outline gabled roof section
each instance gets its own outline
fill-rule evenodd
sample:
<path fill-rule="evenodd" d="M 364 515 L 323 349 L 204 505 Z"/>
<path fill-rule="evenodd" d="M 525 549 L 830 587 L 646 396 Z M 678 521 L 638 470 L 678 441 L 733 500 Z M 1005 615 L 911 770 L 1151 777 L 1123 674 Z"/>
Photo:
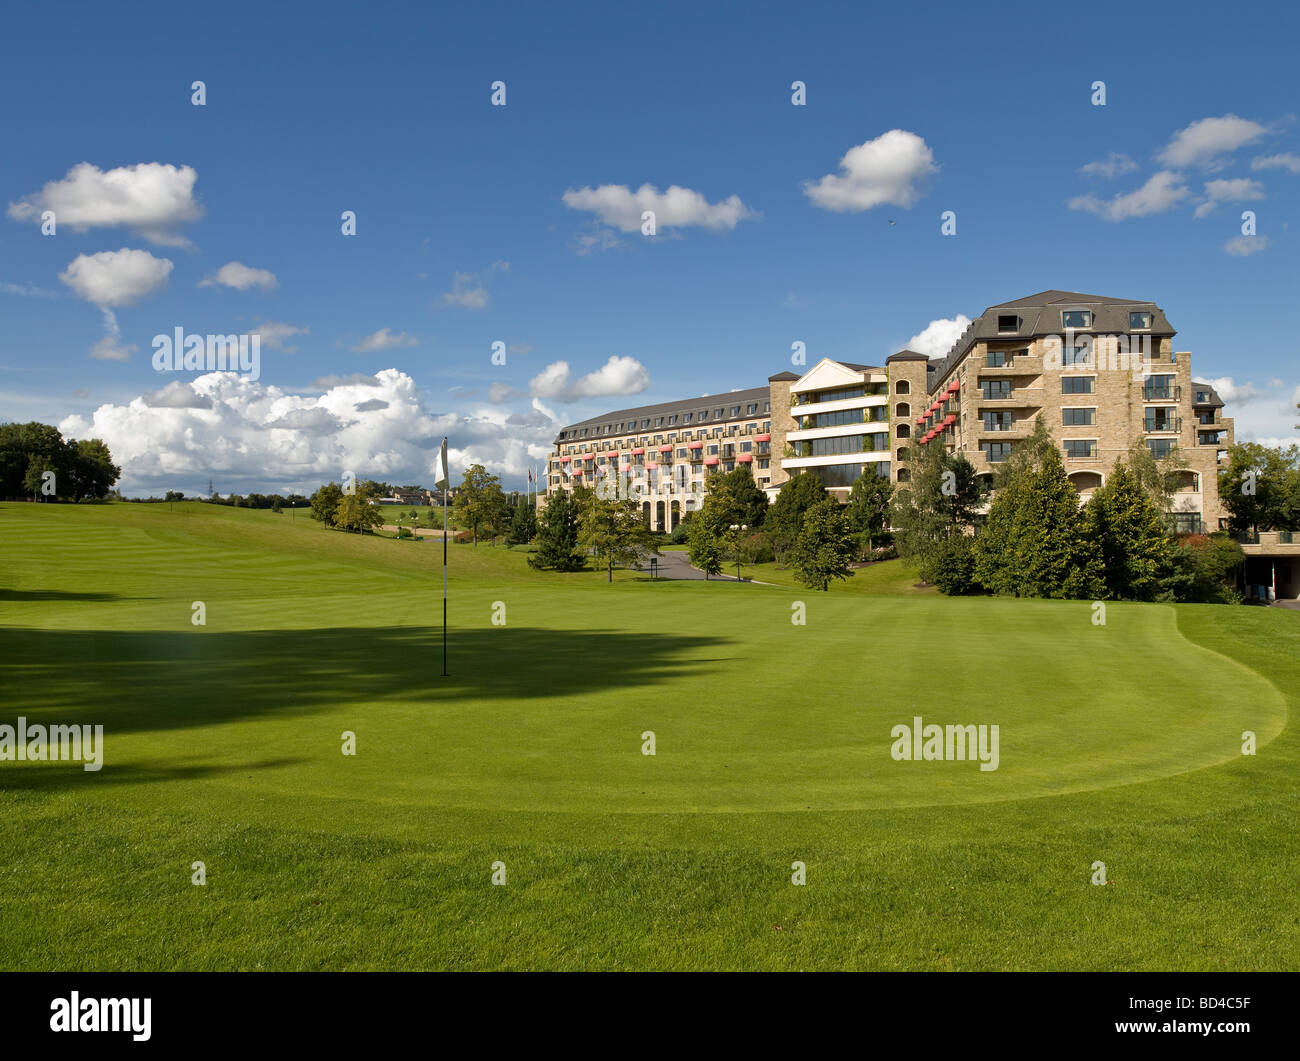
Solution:
<path fill-rule="evenodd" d="M 852 386 L 863 382 L 863 374 L 873 372 L 879 372 L 883 369 L 839 362 L 829 358 L 823 358 L 791 387 L 792 392 L 812 391 Z"/>

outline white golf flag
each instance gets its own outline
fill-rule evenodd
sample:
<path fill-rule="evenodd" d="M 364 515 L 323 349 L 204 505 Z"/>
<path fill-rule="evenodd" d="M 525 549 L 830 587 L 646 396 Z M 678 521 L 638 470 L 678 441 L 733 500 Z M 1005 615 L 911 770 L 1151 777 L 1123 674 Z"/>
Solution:
<path fill-rule="evenodd" d="M 444 437 L 440 451 L 438 471 L 439 477 L 435 485 L 444 490 L 448 488 L 450 483 L 448 456 L 448 438 Z"/>

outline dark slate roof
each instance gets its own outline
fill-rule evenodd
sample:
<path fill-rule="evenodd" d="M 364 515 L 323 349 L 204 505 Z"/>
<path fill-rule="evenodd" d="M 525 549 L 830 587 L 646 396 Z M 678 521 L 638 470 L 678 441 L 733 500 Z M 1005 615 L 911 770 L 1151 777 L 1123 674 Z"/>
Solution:
<path fill-rule="evenodd" d="M 904 349 L 886 358 L 887 363 L 892 361 L 899 360 L 915 361 L 918 360 L 924 361 L 928 360 L 927 355 L 908 349 Z"/>
<path fill-rule="evenodd" d="M 968 326 L 947 354 L 938 364 L 933 378 L 934 386 L 939 386 L 975 342 L 988 340 L 1017 341 L 1064 333 L 1060 311 L 1075 308 L 1092 310 L 1094 326 L 1086 331 L 1093 334 L 1130 334 L 1129 312 L 1146 311 L 1152 313 L 1152 327 L 1141 333 L 1170 338 L 1176 333 L 1160 308 L 1150 301 L 1116 298 L 1056 290 L 1049 290 L 1004 303 L 990 306 Z M 1014 332 L 999 332 L 997 317 L 1012 312 L 1019 318 L 1020 327 Z"/>
<path fill-rule="evenodd" d="M 1192 388 L 1196 391 L 1207 391 L 1209 400 L 1205 401 L 1193 401 L 1193 405 L 1201 407 L 1217 407 L 1222 408 L 1224 403 L 1214 387 L 1207 383 L 1192 380 Z"/>
<path fill-rule="evenodd" d="M 861 372 L 874 372 L 879 373 L 884 371 L 883 366 L 871 366 L 841 361 L 836 362 L 851 370 Z"/>
<path fill-rule="evenodd" d="M 575 441 L 571 432 L 598 425 L 603 427 L 632 419 L 653 418 L 688 412 L 695 413 L 707 409 L 711 417 L 704 422 L 708 425 L 750 418 L 743 410 L 748 402 L 767 402 L 770 398 L 770 388 L 764 386 L 658 404 L 622 409 L 568 425 L 563 430 L 563 441 L 558 436 L 554 442 L 568 444 Z M 737 418 L 726 415 L 716 419 L 711 415 L 718 406 L 728 407 L 739 404 L 743 409 Z M 607 438 L 618 432 L 603 429 L 599 435 L 588 435 L 584 441 Z M 756 416 L 766 415 L 761 407 Z M 653 425 L 648 429 L 636 429 L 638 433 L 642 430 L 656 430 Z M 631 428 L 620 433 L 631 433 Z"/>
<path fill-rule="evenodd" d="M 786 381 L 794 381 L 802 378 L 797 374 L 787 371 L 785 371 L 768 377 L 769 382 Z"/>

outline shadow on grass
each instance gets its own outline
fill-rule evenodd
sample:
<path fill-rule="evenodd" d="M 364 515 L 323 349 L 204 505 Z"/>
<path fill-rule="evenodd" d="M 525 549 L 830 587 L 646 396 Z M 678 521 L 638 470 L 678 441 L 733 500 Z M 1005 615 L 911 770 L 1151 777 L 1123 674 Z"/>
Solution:
<path fill-rule="evenodd" d="M 442 704 L 485 698 L 523 699 L 575 695 L 603 689 L 638 689 L 700 675 L 718 661 L 696 658 L 731 642 L 724 638 L 615 631 L 554 630 L 520 627 L 448 631 L 449 677 L 442 677 L 441 627 L 362 628 L 260 631 L 72 631 L 0 628 L 0 657 L 6 660 L 4 683 L 0 683 L 0 723 L 13 725 L 21 714 L 31 723 L 103 724 L 107 733 L 163 731 L 207 726 L 256 717 L 292 717 L 330 708 L 343 700 L 370 703 L 380 710 L 385 699 L 424 701 L 434 711 Z"/>
<path fill-rule="evenodd" d="M 95 592 L 70 592 L 50 590 L 21 590 L 0 588 L 0 602 L 21 603 L 54 602 L 101 602 L 150 599 L 157 598 L 125 598 L 116 594 Z"/>
<path fill-rule="evenodd" d="M 40 793 L 84 785 L 88 788 L 161 782 L 197 780 L 228 775 L 247 774 L 257 771 L 295 765 L 305 760 L 285 758 L 229 766 L 211 765 L 139 766 L 128 763 L 120 765 L 112 762 L 110 750 L 100 771 L 85 771 L 81 763 L 68 761 L 21 765 L 6 763 L 0 770 L 0 791 Z"/>

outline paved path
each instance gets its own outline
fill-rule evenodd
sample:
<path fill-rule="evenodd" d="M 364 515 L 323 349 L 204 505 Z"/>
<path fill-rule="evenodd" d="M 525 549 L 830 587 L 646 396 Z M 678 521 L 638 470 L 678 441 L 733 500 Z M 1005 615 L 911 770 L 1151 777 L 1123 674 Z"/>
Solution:
<path fill-rule="evenodd" d="M 659 555 L 658 574 L 660 578 L 679 580 L 704 580 L 706 576 L 704 572 L 691 566 L 688 554 L 683 551 L 665 551 Z M 736 581 L 735 575 L 723 575 L 719 576 L 709 576 L 709 580 L 721 580 Z M 641 568 L 642 573 L 649 574 L 648 560 Z"/>

